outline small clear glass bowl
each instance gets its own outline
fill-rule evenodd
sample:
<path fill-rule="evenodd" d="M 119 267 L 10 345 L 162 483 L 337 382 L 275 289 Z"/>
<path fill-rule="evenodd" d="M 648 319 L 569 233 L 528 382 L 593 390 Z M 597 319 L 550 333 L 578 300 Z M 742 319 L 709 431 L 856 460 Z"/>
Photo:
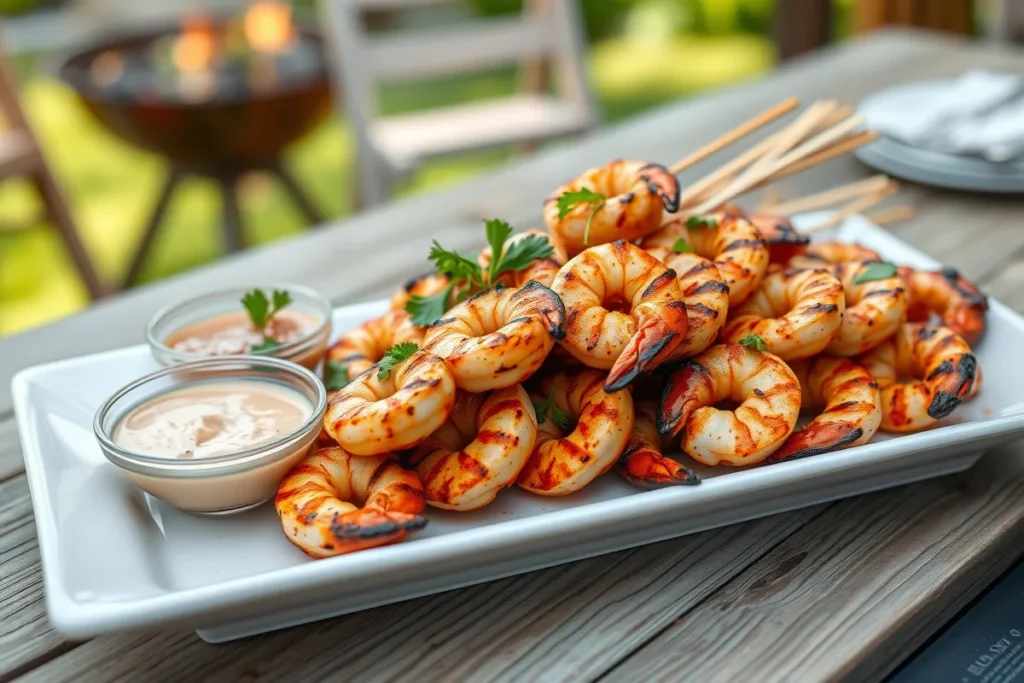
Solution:
<path fill-rule="evenodd" d="M 117 391 L 97 411 L 94 421 L 94 432 L 107 459 L 119 468 L 124 476 L 144 491 L 180 509 L 193 513 L 217 515 L 237 513 L 253 508 L 273 497 L 280 483 L 290 470 L 303 459 L 313 446 L 321 430 L 327 399 L 323 383 L 309 370 L 286 360 L 256 356 L 232 356 L 200 360 L 164 368 L 141 378 Z M 113 437 L 118 424 L 133 409 L 156 397 L 191 384 L 211 380 L 269 380 L 297 390 L 311 402 L 312 413 L 301 426 L 279 439 L 236 453 L 206 458 L 186 459 L 161 457 L 129 451 L 116 444 Z"/>
<path fill-rule="evenodd" d="M 188 299 L 160 310 L 151 319 L 146 330 L 146 337 L 153 356 L 157 362 L 164 366 L 208 358 L 212 356 L 175 349 L 167 345 L 167 341 L 182 328 L 219 315 L 242 312 L 241 298 L 255 287 L 237 287 L 217 291 Z M 276 289 L 285 290 L 291 294 L 292 300 L 287 309 L 314 316 L 320 323 L 309 334 L 265 352 L 258 352 L 253 355 L 283 358 L 315 371 L 323 359 L 331 333 L 332 305 L 324 296 L 310 288 L 289 284 L 272 285 L 258 287 L 268 293 Z"/>

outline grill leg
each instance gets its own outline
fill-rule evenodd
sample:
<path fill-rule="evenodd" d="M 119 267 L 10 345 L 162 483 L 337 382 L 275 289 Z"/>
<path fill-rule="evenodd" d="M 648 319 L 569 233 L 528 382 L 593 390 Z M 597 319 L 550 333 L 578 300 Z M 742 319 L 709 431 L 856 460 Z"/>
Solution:
<path fill-rule="evenodd" d="M 271 169 L 279 179 L 295 205 L 312 225 L 317 225 L 324 222 L 325 218 L 309 197 L 281 163 L 276 163 Z"/>
<path fill-rule="evenodd" d="M 124 281 L 124 289 L 136 285 L 143 263 L 144 264 L 151 249 L 157 232 L 167 208 L 171 197 L 180 179 L 181 174 L 178 169 L 173 168 L 169 171 L 162 190 L 152 212 L 151 217 L 131 263 Z"/>

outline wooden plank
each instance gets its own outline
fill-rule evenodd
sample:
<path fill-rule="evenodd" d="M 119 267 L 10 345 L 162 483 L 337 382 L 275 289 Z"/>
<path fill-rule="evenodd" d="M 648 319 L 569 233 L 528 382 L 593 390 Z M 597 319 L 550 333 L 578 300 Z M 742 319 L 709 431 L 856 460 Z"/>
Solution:
<path fill-rule="evenodd" d="M 27 483 L 24 474 L 0 483 L 0 680 L 15 676 L 20 672 L 33 668 L 36 663 L 65 651 L 71 646 L 49 627 L 42 597 L 42 576 Z"/>
<path fill-rule="evenodd" d="M 257 673 L 261 680 L 305 680 L 343 671 L 347 680 L 539 680 L 561 679 L 592 680 L 671 622 L 679 612 L 697 604 L 723 583 L 826 509 L 815 507 L 456 591 L 389 606 L 229 644 L 210 647 L 191 634 L 140 634 L 97 638 L 32 671 L 25 681 L 78 681 L 149 678 L 247 680 Z"/>
<path fill-rule="evenodd" d="M 12 413 L 0 416 L 0 483 L 24 470 L 20 443 L 18 436 L 16 423 Z"/>

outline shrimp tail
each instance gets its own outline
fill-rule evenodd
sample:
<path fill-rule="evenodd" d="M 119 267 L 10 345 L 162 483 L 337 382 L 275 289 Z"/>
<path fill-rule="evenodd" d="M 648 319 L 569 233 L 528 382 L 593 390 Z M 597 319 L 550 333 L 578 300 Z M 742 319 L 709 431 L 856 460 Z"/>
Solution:
<path fill-rule="evenodd" d="M 773 463 L 789 460 L 793 460 L 822 454 L 843 448 L 852 444 L 864 435 L 864 429 L 841 423 L 829 423 L 827 424 L 812 424 L 800 431 L 794 433 L 778 451 L 768 458 L 768 462 Z"/>
<path fill-rule="evenodd" d="M 933 381 L 941 376 L 946 375 L 941 387 L 935 392 L 927 412 L 929 417 L 937 420 L 947 416 L 955 410 L 965 399 L 970 397 L 978 370 L 978 364 L 976 358 L 973 354 L 963 354 L 955 361 L 945 361 L 927 377 L 925 381 Z"/>
<path fill-rule="evenodd" d="M 667 212 L 672 213 L 677 212 L 679 207 L 681 192 L 678 178 L 670 170 L 663 166 L 655 163 L 650 163 L 640 169 L 640 176 L 646 183 L 651 192 L 660 197 Z"/>
<path fill-rule="evenodd" d="M 680 463 L 659 453 L 654 449 L 635 442 L 626 448 L 617 465 L 617 471 L 630 483 L 641 488 L 654 489 L 680 485 L 697 485 L 702 481 L 697 474 Z"/>
<path fill-rule="evenodd" d="M 643 372 L 658 365 L 681 341 L 681 336 L 667 323 L 659 317 L 651 316 L 641 320 L 635 333 L 627 343 L 620 356 L 610 370 L 604 387 L 606 392 L 614 392 L 625 388 Z"/>
<path fill-rule="evenodd" d="M 551 337 L 558 340 L 564 339 L 566 335 L 566 311 L 562 299 L 548 287 L 535 280 L 529 280 L 513 297 L 518 299 L 533 294 L 538 294 L 547 300 L 547 304 L 539 309 L 539 315 Z"/>
<path fill-rule="evenodd" d="M 669 377 L 663 390 L 657 418 L 657 429 L 662 436 L 676 435 L 680 432 L 691 412 L 700 405 L 697 395 L 697 388 L 707 381 L 708 370 L 703 366 L 688 359 L 678 370 Z"/>
<path fill-rule="evenodd" d="M 428 520 L 420 515 L 369 508 L 365 508 L 335 517 L 331 522 L 329 529 L 335 546 L 342 547 L 346 553 L 398 541 L 405 537 L 408 532 L 420 530 L 426 526 Z"/>

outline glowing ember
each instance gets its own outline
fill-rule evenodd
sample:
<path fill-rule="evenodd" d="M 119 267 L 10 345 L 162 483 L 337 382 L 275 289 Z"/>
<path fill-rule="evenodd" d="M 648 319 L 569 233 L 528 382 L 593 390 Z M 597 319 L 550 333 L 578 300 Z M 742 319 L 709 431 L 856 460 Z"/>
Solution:
<path fill-rule="evenodd" d="M 292 48 L 296 37 L 296 32 L 291 22 L 291 9 L 290 5 L 270 0 L 257 0 L 245 13 L 243 20 L 243 30 L 247 41 L 253 49 L 274 54 L 286 52 Z"/>

